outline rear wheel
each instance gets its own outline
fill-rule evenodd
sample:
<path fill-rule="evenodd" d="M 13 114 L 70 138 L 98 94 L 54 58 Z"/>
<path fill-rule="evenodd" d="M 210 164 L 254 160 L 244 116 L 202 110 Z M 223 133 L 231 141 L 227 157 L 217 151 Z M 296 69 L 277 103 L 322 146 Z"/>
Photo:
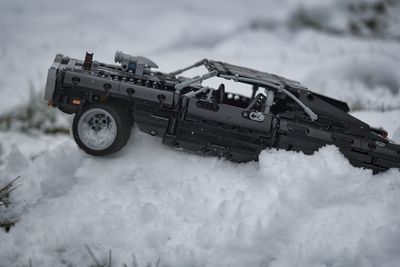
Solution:
<path fill-rule="evenodd" d="M 104 156 L 119 151 L 127 142 L 130 136 L 132 121 L 130 114 L 126 111 L 116 106 L 97 103 L 99 104 L 92 104 L 84 108 L 81 112 L 77 113 L 74 119 L 72 128 L 74 138 L 79 147 L 89 154 L 96 156 Z"/>

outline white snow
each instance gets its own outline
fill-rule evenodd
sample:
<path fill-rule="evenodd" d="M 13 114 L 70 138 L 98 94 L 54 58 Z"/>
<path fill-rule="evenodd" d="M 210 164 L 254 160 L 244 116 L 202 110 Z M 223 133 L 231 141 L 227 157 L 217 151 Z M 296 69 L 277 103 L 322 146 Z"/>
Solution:
<path fill-rule="evenodd" d="M 269 263 L 273 266 L 320 266 L 326 265 L 337 266 L 393 266 L 400 264 L 398 254 L 400 235 L 399 220 L 400 172 L 396 170 L 373 176 L 371 171 L 352 167 L 334 146 L 325 147 L 312 156 L 282 151 L 266 151 L 261 154 L 259 163 L 237 164 L 222 160 L 197 156 L 162 146 L 159 140 L 136 131 L 127 148 L 117 155 L 100 159 L 89 156 L 78 150 L 72 140 L 67 140 L 23 166 L 21 186 L 12 197 L 15 213 L 23 215 L 10 233 L 0 232 L 1 247 L 0 258 L 4 259 L 3 266 L 27 264 L 30 257 L 35 266 L 89 266 L 91 260 L 83 248 L 86 242 L 102 257 L 106 257 L 108 249 L 112 249 L 115 267 L 128 262 L 133 252 L 142 264 L 160 259 L 162 263 L 171 266 L 256 266 Z"/>
<path fill-rule="evenodd" d="M 133 253 L 141 266 L 159 260 L 163 266 L 400 266 L 400 170 L 393 170 L 373 176 L 371 171 L 352 167 L 334 146 L 326 146 L 312 156 L 291 152 L 271 150 L 262 152 L 258 163 L 237 164 L 221 159 L 197 156 L 161 145 L 161 140 L 141 133 L 135 127 L 130 140 L 122 151 L 109 157 L 95 158 L 80 151 L 70 136 L 50 136 L 34 132 L 29 134 L 14 131 L 0 132 L 0 187 L 20 174 L 19 188 L 11 194 L 12 208 L 0 207 L 0 219 L 18 217 L 20 221 L 7 233 L 0 229 L 0 266 L 27 266 L 31 258 L 32 266 L 89 266 L 94 264 L 85 248 L 87 243 L 100 260 L 105 260 L 112 249 L 113 266 L 130 265 Z M 381 36 L 370 33 L 364 27 L 358 38 L 350 34 L 348 22 L 354 19 L 348 8 L 349 3 L 373 3 L 373 0 L 318 1 L 314 0 L 248 1 L 233 0 L 207 1 L 188 0 L 156 1 L 25 1 L 2 0 L 0 6 L 0 115 L 15 111 L 18 106 L 28 100 L 30 83 L 37 92 L 43 90 L 47 70 L 57 52 L 73 57 L 83 58 L 85 51 L 92 51 L 96 60 L 112 63 L 115 50 L 151 58 L 165 71 L 170 71 L 206 57 L 276 73 L 300 81 L 311 89 L 347 101 L 354 110 L 351 114 L 373 126 L 386 128 L 391 139 L 400 143 L 400 61 L 398 8 L 389 9 L 389 30 Z M 292 24 L 300 14 L 307 14 L 312 21 L 320 23 L 321 29 L 309 27 L 294 29 Z"/>

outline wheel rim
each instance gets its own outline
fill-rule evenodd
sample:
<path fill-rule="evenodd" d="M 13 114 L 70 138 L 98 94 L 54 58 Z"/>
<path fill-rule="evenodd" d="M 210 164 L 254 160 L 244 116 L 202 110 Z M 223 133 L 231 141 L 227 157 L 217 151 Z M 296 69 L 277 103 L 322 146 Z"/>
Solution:
<path fill-rule="evenodd" d="M 116 122 L 109 112 L 98 108 L 90 109 L 83 113 L 79 120 L 78 125 L 78 134 L 81 141 L 85 146 L 93 150 L 97 151 L 106 149 L 112 145 L 115 140 L 117 132 Z"/>

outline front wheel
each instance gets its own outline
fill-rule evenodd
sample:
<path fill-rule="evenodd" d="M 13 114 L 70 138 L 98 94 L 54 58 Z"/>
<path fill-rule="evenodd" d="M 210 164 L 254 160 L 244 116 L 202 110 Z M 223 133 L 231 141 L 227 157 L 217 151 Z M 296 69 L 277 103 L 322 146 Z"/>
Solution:
<path fill-rule="evenodd" d="M 86 107 L 74 117 L 72 128 L 74 138 L 79 147 L 87 153 L 96 156 L 104 156 L 119 151 L 127 142 L 130 136 L 132 121 L 131 117 L 128 111 L 123 110 L 118 107 L 110 105 L 98 103 L 99 104 L 92 104 Z"/>

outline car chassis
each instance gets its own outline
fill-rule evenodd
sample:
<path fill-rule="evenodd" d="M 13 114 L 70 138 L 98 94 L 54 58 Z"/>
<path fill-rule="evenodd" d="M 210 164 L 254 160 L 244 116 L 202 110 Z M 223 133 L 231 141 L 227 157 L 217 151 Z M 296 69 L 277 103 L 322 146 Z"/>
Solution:
<path fill-rule="evenodd" d="M 115 152 L 122 148 L 129 138 L 131 126 L 135 121 L 140 130 L 153 136 L 160 136 L 164 144 L 206 155 L 222 157 L 238 162 L 245 162 L 258 159 L 259 154 L 263 149 L 272 148 L 300 151 L 306 154 L 312 154 L 324 145 L 334 144 L 349 160 L 352 165 L 371 169 L 376 173 L 393 167 L 400 168 L 400 146 L 388 139 L 386 131 L 372 127 L 350 115 L 348 105 L 341 101 L 310 91 L 300 83 L 280 76 L 213 60 L 204 59 L 189 66 L 170 73 L 165 73 L 152 70 L 159 67 L 152 61 L 139 55 L 135 57 L 116 51 L 115 58 L 116 65 L 93 61 L 93 54 L 87 53 L 83 61 L 58 54 L 49 70 L 45 92 L 45 99 L 52 105 L 67 113 L 76 113 L 73 126 L 73 135 L 78 145 L 89 154 L 101 156 Z M 217 77 L 253 86 L 251 97 L 226 92 L 223 82 L 217 89 L 203 86 L 202 82 L 213 77 Z M 183 77 L 178 75 L 198 66 L 205 66 L 208 71 L 206 74 L 192 78 Z M 89 139 L 94 135 L 97 141 L 92 143 Z"/>

